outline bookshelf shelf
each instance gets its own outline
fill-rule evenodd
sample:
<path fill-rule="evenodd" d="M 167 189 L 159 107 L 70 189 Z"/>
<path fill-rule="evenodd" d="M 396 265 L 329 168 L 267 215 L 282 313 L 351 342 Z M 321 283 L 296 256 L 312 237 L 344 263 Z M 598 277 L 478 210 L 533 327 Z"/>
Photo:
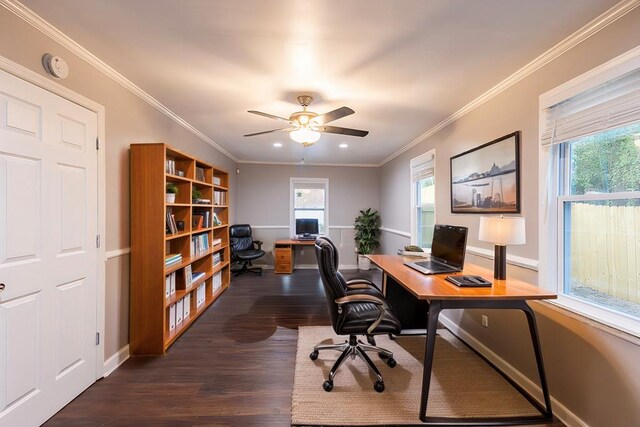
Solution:
<path fill-rule="evenodd" d="M 134 355 L 159 355 L 165 353 L 174 341 L 230 286 L 230 252 L 228 230 L 228 173 L 165 144 L 132 144 L 130 148 L 131 158 L 131 243 L 130 352 Z M 197 203 L 192 200 L 193 190 L 199 190 L 202 199 L 226 201 L 225 206 Z M 165 203 L 166 183 L 173 183 L 178 187 L 175 203 Z M 171 255 L 178 261 L 173 264 L 164 265 Z M 212 226 L 215 215 L 224 225 Z"/>

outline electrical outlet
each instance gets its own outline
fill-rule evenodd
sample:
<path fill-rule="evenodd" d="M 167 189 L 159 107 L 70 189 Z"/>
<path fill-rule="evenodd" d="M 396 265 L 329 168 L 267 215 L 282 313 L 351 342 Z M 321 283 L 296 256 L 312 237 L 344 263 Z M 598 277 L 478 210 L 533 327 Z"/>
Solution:
<path fill-rule="evenodd" d="M 482 315 L 481 318 L 482 326 L 488 328 L 488 316 L 484 315 Z"/>

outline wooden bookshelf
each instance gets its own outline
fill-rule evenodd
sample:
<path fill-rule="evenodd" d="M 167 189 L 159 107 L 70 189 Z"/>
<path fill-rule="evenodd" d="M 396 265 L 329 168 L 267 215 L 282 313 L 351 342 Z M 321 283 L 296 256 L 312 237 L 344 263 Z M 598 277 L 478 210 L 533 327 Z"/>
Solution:
<path fill-rule="evenodd" d="M 165 144 L 131 144 L 130 149 L 131 189 L 131 256 L 130 279 L 130 353 L 134 355 L 160 355 L 228 288 L 230 281 L 229 208 L 228 173 Z M 177 308 L 179 301 L 184 307 L 185 299 L 189 299 L 188 315 L 178 324 L 169 317 Z M 174 203 L 166 203 L 165 192 L 167 183 L 174 183 L 178 189 Z M 165 265 L 165 260 L 169 254 L 178 254 L 182 257 L 173 264 Z M 189 270 L 193 273 L 205 273 L 191 284 L 188 276 Z M 194 189 L 200 193 L 201 202 L 191 200 Z M 175 292 L 167 292 L 167 286 L 173 276 Z M 193 218 L 201 222 L 200 228 L 193 228 Z M 214 215 L 220 220 L 221 224 L 214 224 Z"/>

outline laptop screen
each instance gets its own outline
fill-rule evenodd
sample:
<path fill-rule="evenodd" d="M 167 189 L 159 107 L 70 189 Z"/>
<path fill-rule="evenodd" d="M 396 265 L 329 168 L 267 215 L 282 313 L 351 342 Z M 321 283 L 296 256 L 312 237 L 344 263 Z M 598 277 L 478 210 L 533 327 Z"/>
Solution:
<path fill-rule="evenodd" d="M 431 252 L 432 257 L 443 263 L 463 269 L 466 247 L 467 227 L 435 224 Z"/>

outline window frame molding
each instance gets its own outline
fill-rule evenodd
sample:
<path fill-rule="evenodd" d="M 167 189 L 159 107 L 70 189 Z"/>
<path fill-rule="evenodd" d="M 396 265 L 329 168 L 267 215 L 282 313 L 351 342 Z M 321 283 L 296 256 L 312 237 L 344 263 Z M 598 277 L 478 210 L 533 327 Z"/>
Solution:
<path fill-rule="evenodd" d="M 416 210 L 417 206 L 417 199 L 416 188 L 415 188 L 417 181 L 413 182 L 412 175 L 413 167 L 416 165 L 431 161 L 433 165 L 434 189 L 435 194 L 437 194 L 436 166 L 436 149 L 433 148 L 411 159 L 409 163 L 410 179 L 410 201 L 411 223 L 410 240 L 412 245 L 417 245 L 417 214 Z M 434 201 L 434 222 L 436 222 L 437 214 L 437 205 Z"/>
<path fill-rule="evenodd" d="M 320 235 L 328 235 L 329 223 L 329 178 L 320 178 L 298 177 L 290 177 L 290 193 L 289 202 L 290 200 L 289 211 L 290 216 L 289 223 L 290 238 L 295 238 L 295 199 L 294 190 L 298 184 L 305 184 L 324 185 L 325 193 L 325 205 L 324 209 L 325 233 Z"/>
<path fill-rule="evenodd" d="M 538 237 L 539 245 L 539 286 L 558 293 L 558 299 L 547 301 L 591 321 L 601 323 L 621 332 L 640 337 L 640 321 L 627 315 L 610 309 L 604 306 L 598 305 L 564 294 L 564 244 L 563 225 L 564 215 L 563 210 L 565 201 L 611 198 L 626 198 L 638 192 L 628 192 L 595 196 L 569 195 L 566 188 L 560 188 L 561 184 L 567 187 L 569 170 L 565 167 L 567 150 L 558 145 L 542 146 L 542 137 L 547 121 L 548 108 L 617 77 L 640 68 L 640 46 L 627 52 L 539 96 L 539 166 L 538 170 L 539 198 L 539 209 L 538 213 L 539 223 Z"/>

